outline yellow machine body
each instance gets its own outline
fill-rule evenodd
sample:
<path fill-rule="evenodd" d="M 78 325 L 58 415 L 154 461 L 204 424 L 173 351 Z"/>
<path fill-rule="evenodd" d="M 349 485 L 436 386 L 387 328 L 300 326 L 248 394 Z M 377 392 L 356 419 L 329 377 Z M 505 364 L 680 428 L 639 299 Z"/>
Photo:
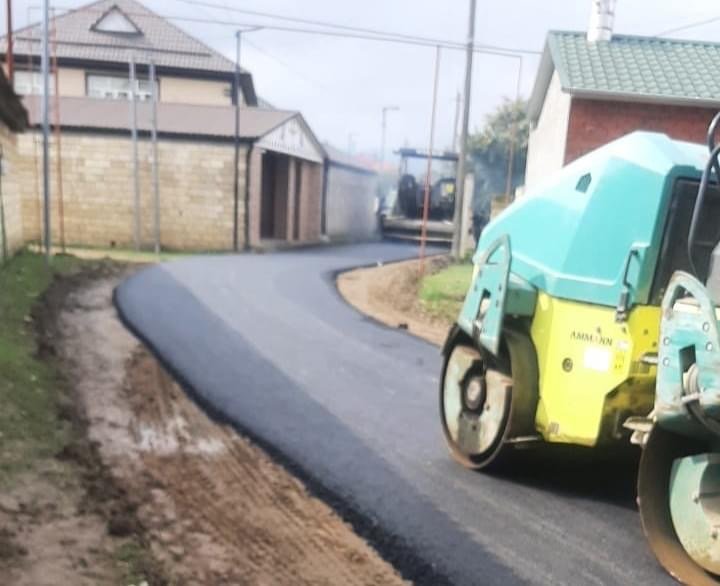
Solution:
<path fill-rule="evenodd" d="M 627 321 L 617 324 L 613 308 L 563 300 L 540 292 L 531 328 L 531 335 L 537 353 L 539 377 L 539 398 L 535 426 L 546 441 L 595 446 L 602 440 L 621 439 L 622 422 L 627 416 L 648 413 L 653 407 L 656 368 L 641 361 L 643 355 L 657 352 L 661 308 L 652 306 L 636 306 L 630 313 Z"/>

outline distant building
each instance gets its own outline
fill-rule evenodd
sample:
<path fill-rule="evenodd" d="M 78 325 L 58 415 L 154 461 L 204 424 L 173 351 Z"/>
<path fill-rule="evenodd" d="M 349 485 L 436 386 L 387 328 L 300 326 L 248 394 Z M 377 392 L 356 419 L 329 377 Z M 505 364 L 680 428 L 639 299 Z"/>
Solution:
<path fill-rule="evenodd" d="M 529 103 L 529 113 L 532 125 L 529 141 L 526 175 L 526 187 L 531 188 L 545 177 L 582 155 L 610 141 L 634 130 L 647 130 L 665 133 L 676 139 L 704 143 L 708 124 L 720 106 L 720 44 L 700 41 L 685 41 L 651 37 L 612 35 L 612 18 L 603 21 L 602 31 L 597 29 L 597 18 L 588 33 L 554 31 L 549 33 Z"/>
<path fill-rule="evenodd" d="M 378 175 L 374 168 L 365 160 L 326 144 L 324 148 L 327 155 L 325 166 L 325 190 L 324 233 L 333 240 L 365 240 L 375 238 L 379 236 L 378 211 Z"/>
<path fill-rule="evenodd" d="M 62 185 L 55 175 L 51 180 L 53 241 L 79 245 L 128 247 L 134 245 L 136 217 L 129 100 L 133 90 L 138 97 L 137 126 L 139 132 L 140 244 L 148 248 L 154 243 L 154 209 L 149 136 L 151 125 L 149 62 L 154 61 L 157 76 L 160 197 L 160 241 L 163 248 L 181 250 L 223 250 L 270 247 L 320 241 L 326 223 L 324 202 L 327 154 L 300 113 L 276 109 L 256 96 L 251 73 L 241 72 L 240 150 L 237 187 L 235 180 L 235 118 L 234 63 L 134 0 L 102 0 L 70 11 L 51 20 L 52 53 L 57 56 L 59 98 L 51 100 L 51 120 L 62 128 Z M 18 138 L 18 152 L 23 162 L 22 228 L 24 241 L 41 241 L 43 230 L 38 177 L 40 170 L 38 151 L 40 119 L 40 25 L 19 29 L 14 36 L 15 90 L 22 95 L 30 117 L 31 130 Z M 132 89 L 128 67 L 132 59 L 136 63 L 137 79 Z M 4 61 L 7 42 L 2 38 L 0 49 Z M 57 157 L 58 147 L 53 143 L 52 156 Z"/>

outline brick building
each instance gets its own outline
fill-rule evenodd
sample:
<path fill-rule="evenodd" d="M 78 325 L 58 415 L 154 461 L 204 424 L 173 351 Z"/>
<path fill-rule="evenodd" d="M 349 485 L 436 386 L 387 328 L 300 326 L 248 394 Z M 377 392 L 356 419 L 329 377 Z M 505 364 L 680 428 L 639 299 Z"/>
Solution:
<path fill-rule="evenodd" d="M 582 155 L 635 129 L 662 132 L 673 138 L 695 142 L 704 142 L 708 124 L 720 106 L 720 44 L 705 42 L 622 35 L 612 35 L 610 26 L 600 33 L 592 29 L 588 33 L 572 32 L 549 32 L 529 105 L 531 125 L 526 173 L 526 188 L 531 188 L 545 177 Z"/>

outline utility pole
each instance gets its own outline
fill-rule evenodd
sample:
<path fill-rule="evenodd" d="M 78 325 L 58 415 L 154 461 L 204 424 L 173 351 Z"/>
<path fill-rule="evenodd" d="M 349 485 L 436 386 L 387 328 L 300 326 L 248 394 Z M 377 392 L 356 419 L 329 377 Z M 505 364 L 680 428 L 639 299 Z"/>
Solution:
<path fill-rule="evenodd" d="M 384 106 L 382 109 L 382 124 L 381 147 L 381 153 L 380 162 L 381 160 L 380 170 L 381 174 L 383 172 L 384 168 L 386 145 L 387 114 L 388 112 L 393 111 L 398 111 L 400 107 L 394 106 Z"/>
<path fill-rule="evenodd" d="M 138 150 L 137 113 L 136 93 L 135 89 L 136 81 L 136 75 L 135 58 L 133 54 L 130 59 L 129 70 L 130 96 L 131 139 L 132 143 L 133 171 L 134 205 L 134 212 L 133 235 L 135 249 L 139 251 L 141 246 L 140 203 L 140 186 L 139 173 Z"/>
<path fill-rule="evenodd" d="M 466 52 L 466 63 L 463 110 L 458 164 L 457 171 L 453 237 L 451 254 L 454 258 L 459 259 L 462 253 L 461 249 L 462 214 L 464 199 L 467 145 L 472 77 L 472 67 L 473 61 L 476 0 L 470 0 L 470 6 L 468 36 Z"/>
<path fill-rule="evenodd" d="M 240 146 L 240 105 L 242 92 L 240 83 L 241 75 L 241 30 L 236 30 L 236 62 L 234 83 L 235 89 L 235 117 L 234 140 L 234 183 L 233 187 L 234 191 L 233 238 L 233 249 L 235 252 L 239 251 L 238 221 L 239 205 L 239 168 Z M 245 241 L 247 244 L 249 235 L 245 233 Z M 244 210 L 247 219 L 248 209 Z M 244 225 L 247 226 L 247 220 Z"/>
<path fill-rule="evenodd" d="M 13 41 L 12 16 L 12 0 L 7 0 L 6 4 L 7 22 L 7 62 L 8 78 L 11 88 L 14 84 L 14 64 Z"/>
<path fill-rule="evenodd" d="M 49 77 L 49 0 L 42 0 L 42 42 L 41 67 L 43 82 L 43 90 L 41 104 L 43 139 L 43 187 L 44 209 L 44 235 L 46 251 L 46 262 L 49 267 L 51 255 L 51 224 L 50 192 L 49 127 L 49 92 L 50 88 Z"/>
<path fill-rule="evenodd" d="M 151 115 L 152 119 L 151 128 L 152 156 L 152 172 L 154 212 L 154 249 L 156 255 L 160 253 L 161 232 L 160 215 L 159 174 L 158 150 L 157 135 L 157 103 L 156 70 L 154 60 L 151 60 L 149 67 L 149 78 L 151 86 Z"/>
<path fill-rule="evenodd" d="M 460 118 L 460 110 L 462 102 L 462 96 L 459 90 L 456 95 L 456 105 L 453 129 L 452 151 L 456 152 L 458 148 L 458 126 Z"/>
<path fill-rule="evenodd" d="M 518 125 L 517 119 L 514 119 L 512 125 L 508 157 L 508 162 L 506 182 L 505 201 L 506 205 L 509 205 L 511 197 L 512 185 L 512 178 L 513 174 Z M 515 103 L 517 105 L 520 99 L 521 84 L 522 78 L 523 62 L 522 57 L 518 57 L 518 74 L 516 86 Z"/>
<path fill-rule="evenodd" d="M 419 269 L 421 278 L 424 273 L 425 263 L 425 250 L 427 235 L 427 229 L 428 215 L 430 204 L 431 178 L 432 168 L 432 155 L 434 147 L 434 139 L 438 86 L 439 74 L 441 51 L 440 46 L 436 46 L 435 69 L 433 83 L 433 92 L 428 153 L 425 183 L 424 188 L 423 209 L 419 255 L 420 265 Z"/>

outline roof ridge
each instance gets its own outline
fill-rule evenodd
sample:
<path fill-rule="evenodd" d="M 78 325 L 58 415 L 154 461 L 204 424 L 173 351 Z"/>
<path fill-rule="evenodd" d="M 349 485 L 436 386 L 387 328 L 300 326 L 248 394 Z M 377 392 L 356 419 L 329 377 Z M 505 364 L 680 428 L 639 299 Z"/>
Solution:
<path fill-rule="evenodd" d="M 215 55 L 226 61 L 226 62 L 234 67 L 236 66 L 235 62 L 220 52 L 214 49 L 202 40 L 191 35 L 167 18 L 160 15 L 153 10 L 145 6 L 137 0 L 117 0 L 120 1 L 124 1 L 133 2 L 141 5 L 144 9 L 155 17 L 163 21 L 175 29 L 182 34 L 192 39 L 196 42 L 205 47 L 210 53 Z M 100 2 L 104 0 L 96 0 Z M 242 67 L 240 72 L 243 72 Z"/>
<path fill-rule="evenodd" d="M 613 33 L 611 41 L 598 41 L 601 42 L 611 42 L 617 39 L 634 39 L 655 42 L 679 44 L 703 45 L 707 46 L 720 47 L 720 42 L 715 41 L 688 39 L 682 39 L 667 37 L 649 35 L 644 35 L 624 33 Z M 549 30 L 547 35 L 569 35 L 585 37 L 587 33 L 583 31 L 559 30 Z"/>

